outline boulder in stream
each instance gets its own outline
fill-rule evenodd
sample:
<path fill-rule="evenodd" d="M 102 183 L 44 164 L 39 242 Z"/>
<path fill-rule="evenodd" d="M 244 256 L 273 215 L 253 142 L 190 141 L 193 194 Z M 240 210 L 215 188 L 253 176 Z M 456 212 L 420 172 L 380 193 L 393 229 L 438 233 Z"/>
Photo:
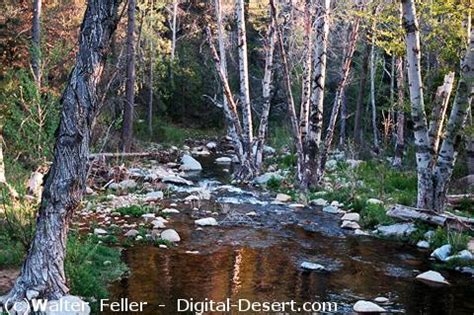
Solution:
<path fill-rule="evenodd" d="M 451 253 L 452 249 L 452 246 L 448 244 L 446 244 L 436 249 L 432 252 L 431 257 L 433 257 L 437 259 L 438 260 L 445 262 Z"/>
<path fill-rule="evenodd" d="M 363 300 L 359 300 L 354 304 L 353 309 L 355 312 L 360 313 L 377 313 L 386 312 L 386 310 L 378 305 L 372 302 Z"/>
<path fill-rule="evenodd" d="M 181 159 L 181 163 L 180 170 L 185 171 L 201 171 L 202 169 L 202 167 L 200 163 L 195 159 L 191 156 L 185 153 Z"/>
<path fill-rule="evenodd" d="M 416 276 L 416 279 L 423 282 L 428 284 L 443 285 L 449 285 L 449 282 L 438 272 L 430 270 Z"/>

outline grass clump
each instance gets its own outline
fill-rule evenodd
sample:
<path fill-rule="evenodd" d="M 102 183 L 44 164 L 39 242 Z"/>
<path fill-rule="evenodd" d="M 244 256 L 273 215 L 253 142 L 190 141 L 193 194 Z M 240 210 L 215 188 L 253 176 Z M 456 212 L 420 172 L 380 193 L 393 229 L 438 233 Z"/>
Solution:
<path fill-rule="evenodd" d="M 281 188 L 282 182 L 282 180 L 273 176 L 268 180 L 267 184 L 266 182 L 266 187 L 271 190 L 276 191 L 277 191 Z"/>
<path fill-rule="evenodd" d="M 130 206 L 122 207 L 115 209 L 115 211 L 120 213 L 122 216 L 127 215 L 129 215 L 135 217 L 140 217 L 144 214 L 152 212 L 150 208 L 146 206 L 140 205 L 132 205 Z"/>
<path fill-rule="evenodd" d="M 452 253 L 456 253 L 465 249 L 466 249 L 470 238 L 470 236 L 466 233 L 455 231 L 451 231 L 441 227 L 438 227 L 430 241 L 430 246 L 433 248 L 437 248 L 447 244 L 450 244 L 452 247 Z"/>
<path fill-rule="evenodd" d="M 379 225 L 386 225 L 391 224 L 395 221 L 387 215 L 384 206 L 379 204 L 368 204 L 361 212 L 361 221 L 362 225 L 366 228 L 373 228 Z"/>

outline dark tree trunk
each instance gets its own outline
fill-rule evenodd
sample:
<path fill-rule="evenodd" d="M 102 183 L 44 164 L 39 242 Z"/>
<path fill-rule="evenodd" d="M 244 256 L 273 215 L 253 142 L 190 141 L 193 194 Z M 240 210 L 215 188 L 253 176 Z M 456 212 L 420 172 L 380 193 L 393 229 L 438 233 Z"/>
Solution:
<path fill-rule="evenodd" d="M 81 200 L 85 186 L 91 132 L 90 128 L 96 114 L 98 105 L 97 88 L 105 63 L 107 49 L 110 45 L 112 35 L 118 23 L 117 10 L 121 0 L 89 0 L 80 32 L 79 49 L 76 59 L 76 64 L 70 75 L 69 80 L 61 100 L 62 110 L 55 146 L 53 163 L 45 182 L 41 205 L 39 209 L 36 225 L 36 232 L 20 275 L 13 288 L 7 296 L 11 301 L 25 298 L 27 291 L 36 291 L 39 297 L 51 299 L 57 299 L 69 292 L 64 271 L 64 261 L 69 223 L 74 211 L 79 204 Z"/>
<path fill-rule="evenodd" d="M 135 19 L 135 7 L 136 5 L 135 0 L 128 0 L 128 16 L 127 39 L 127 69 L 126 92 L 126 99 L 123 116 L 122 137 L 122 151 L 126 152 L 130 152 L 133 133 L 134 100 L 135 72 L 135 49 L 134 45 L 135 41 L 134 39 Z"/>
<path fill-rule="evenodd" d="M 362 143 L 362 130 L 361 126 L 362 108 L 364 101 L 364 94 L 366 87 L 367 78 L 369 61 L 370 51 L 370 46 L 366 39 L 365 49 L 362 58 L 362 66 L 360 71 L 359 90 L 356 103 L 356 108 L 354 120 L 354 132 L 353 130 L 354 141 L 357 145 Z"/>
<path fill-rule="evenodd" d="M 41 28 L 40 24 L 42 0 L 34 0 L 33 7 L 32 32 L 31 62 L 33 73 L 34 79 L 36 83 L 39 92 L 41 85 L 41 46 L 40 42 L 41 38 Z"/>

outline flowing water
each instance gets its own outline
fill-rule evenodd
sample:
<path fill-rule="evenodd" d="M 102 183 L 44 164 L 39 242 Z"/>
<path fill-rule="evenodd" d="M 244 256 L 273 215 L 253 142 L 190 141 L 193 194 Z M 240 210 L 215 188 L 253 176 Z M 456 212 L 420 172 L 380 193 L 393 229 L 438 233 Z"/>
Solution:
<path fill-rule="evenodd" d="M 429 253 L 400 242 L 356 236 L 339 228 L 339 218 L 313 208 L 291 208 L 285 205 L 272 204 L 269 195 L 226 187 L 219 190 L 217 180 L 224 184 L 228 179 L 228 172 L 222 172 L 222 167 L 203 160 L 204 171 L 196 180 L 213 192 L 213 197 L 218 201 L 200 204 L 201 209 L 220 210 L 218 220 L 229 223 L 215 227 L 205 227 L 201 230 L 195 228 L 193 221 L 197 215 L 190 209 L 183 209 L 181 213 L 173 217 L 170 226 L 179 232 L 182 240 L 177 247 L 166 249 L 145 245 L 128 248 L 124 252 L 124 258 L 130 269 L 130 276 L 113 285 L 111 301 L 126 297 L 131 301 L 147 301 L 143 314 L 177 314 L 177 299 L 184 299 L 224 301 L 229 298 L 235 301 L 242 299 L 253 301 L 287 301 L 294 300 L 299 303 L 310 301 L 329 301 L 338 303 L 338 313 L 350 313 L 355 302 L 360 299 L 371 300 L 379 296 L 388 297 L 392 303 L 384 307 L 393 312 L 412 314 L 474 314 L 474 281 L 468 276 L 453 272 L 442 272 L 453 285 L 442 287 L 432 287 L 414 280 L 417 273 L 430 269 L 432 262 L 427 259 Z M 304 260 L 326 265 L 327 272 L 307 272 L 299 266 Z M 242 215 L 253 210 L 259 215 L 251 218 Z M 246 219 L 238 224 L 231 224 L 238 221 L 239 216 Z M 175 196 L 169 202 L 180 200 Z"/>

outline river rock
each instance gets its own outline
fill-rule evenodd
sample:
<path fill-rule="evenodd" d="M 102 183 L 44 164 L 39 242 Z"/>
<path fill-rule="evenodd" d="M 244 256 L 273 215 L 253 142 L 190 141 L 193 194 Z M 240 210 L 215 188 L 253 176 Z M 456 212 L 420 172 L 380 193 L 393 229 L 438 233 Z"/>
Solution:
<path fill-rule="evenodd" d="M 135 237 L 140 233 L 137 230 L 133 229 L 130 230 L 123 235 L 126 237 Z"/>
<path fill-rule="evenodd" d="M 255 211 L 249 211 L 251 212 L 247 212 L 246 215 L 250 217 L 254 217 L 258 215 L 257 214 Z"/>
<path fill-rule="evenodd" d="M 122 190 L 132 190 L 136 188 L 137 186 L 137 185 L 136 181 L 131 179 L 127 179 L 120 182 L 119 185 Z"/>
<path fill-rule="evenodd" d="M 164 198 L 164 193 L 161 191 L 154 191 L 146 194 L 144 200 L 147 202 L 155 201 L 160 200 Z"/>
<path fill-rule="evenodd" d="M 166 227 L 163 221 L 161 220 L 154 220 L 150 223 L 153 225 L 153 229 L 162 229 L 166 228 Z"/>
<path fill-rule="evenodd" d="M 212 150 L 216 149 L 217 147 L 217 143 L 212 141 L 210 143 L 209 141 L 206 145 L 207 149 Z"/>
<path fill-rule="evenodd" d="M 280 175 L 280 172 L 276 171 L 278 172 L 268 172 L 261 175 L 255 178 L 254 181 L 257 184 L 261 185 L 265 185 L 273 178 L 277 180 L 282 180 L 283 178 L 284 177 Z"/>
<path fill-rule="evenodd" d="M 70 295 L 66 295 L 57 300 L 48 301 L 46 307 L 45 315 L 88 315 L 91 313 L 91 309 L 89 303 L 85 302 L 78 297 Z"/>
<path fill-rule="evenodd" d="M 367 204 L 376 205 L 382 205 L 383 203 L 384 202 L 380 200 L 375 198 L 371 198 L 366 201 Z"/>
<path fill-rule="evenodd" d="M 201 156 L 206 156 L 210 155 L 210 153 L 206 147 L 205 147 L 199 146 L 201 147 L 197 147 L 193 148 L 192 152 L 191 153 L 192 155 Z"/>
<path fill-rule="evenodd" d="M 355 229 L 360 229 L 360 225 L 356 222 L 352 221 L 343 221 L 341 225 L 341 228 L 346 229 L 352 229 L 357 230 Z"/>
<path fill-rule="evenodd" d="M 162 239 L 171 242 L 178 242 L 181 240 L 179 235 L 176 230 L 172 229 L 167 229 L 162 232 L 160 236 L 161 238 Z"/>
<path fill-rule="evenodd" d="M 329 206 L 326 206 L 321 210 L 328 213 L 336 214 L 340 213 L 340 209 L 332 205 L 327 205 Z"/>
<path fill-rule="evenodd" d="M 180 213 L 180 211 L 176 209 L 172 208 L 166 208 L 160 211 L 165 214 L 176 214 Z"/>
<path fill-rule="evenodd" d="M 473 254 L 468 250 L 463 250 L 461 251 L 455 255 L 450 256 L 446 258 L 446 262 L 447 261 L 454 259 L 469 260 L 473 260 L 474 258 Z"/>
<path fill-rule="evenodd" d="M 435 231 L 431 230 L 424 233 L 424 238 L 429 241 L 432 239 L 435 234 Z"/>
<path fill-rule="evenodd" d="M 359 300 L 354 304 L 353 309 L 355 312 L 360 313 L 375 313 L 386 312 L 386 310 L 378 305 L 372 302 L 363 300 Z"/>
<path fill-rule="evenodd" d="M 452 249 L 452 246 L 448 244 L 446 244 L 436 249 L 431 253 L 431 257 L 433 257 L 441 261 L 445 262 L 451 253 Z"/>
<path fill-rule="evenodd" d="M 424 240 L 419 240 L 421 241 L 418 241 L 416 245 L 418 248 L 427 249 L 431 246 L 430 245 L 429 242 Z"/>
<path fill-rule="evenodd" d="M 322 198 L 318 198 L 313 200 L 312 201 L 311 199 L 310 204 L 317 206 L 324 206 L 328 205 L 328 204 L 327 200 L 326 200 Z"/>
<path fill-rule="evenodd" d="M 306 262 L 301 263 L 300 267 L 307 270 L 319 271 L 323 271 L 327 269 L 323 266 L 323 265 L 315 263 L 304 261 Z"/>
<path fill-rule="evenodd" d="M 192 186 L 193 184 L 193 182 L 185 179 L 179 176 L 175 175 L 173 175 L 163 176 L 162 181 L 164 183 L 170 183 L 178 185 L 185 185 Z"/>
<path fill-rule="evenodd" d="M 196 220 L 195 219 L 195 224 L 199 226 L 214 226 L 218 225 L 218 223 L 215 218 L 209 217 L 208 218 L 204 218 Z"/>
<path fill-rule="evenodd" d="M 385 236 L 394 236 L 396 237 L 407 236 L 414 232 L 416 229 L 414 224 L 412 223 L 397 223 L 399 224 L 395 224 L 386 226 L 380 226 L 377 228 L 377 232 L 382 235 Z"/>
<path fill-rule="evenodd" d="M 144 214 L 141 216 L 145 221 L 146 222 L 147 222 L 151 221 L 155 219 L 155 214 L 151 213 L 148 213 Z"/>
<path fill-rule="evenodd" d="M 352 221 L 359 222 L 360 220 L 360 215 L 361 214 L 353 212 L 355 213 L 348 213 L 344 214 L 341 220 L 346 221 Z"/>
<path fill-rule="evenodd" d="M 292 197 L 286 194 L 281 193 L 277 194 L 277 195 L 275 200 L 281 202 L 287 202 L 291 201 Z"/>
<path fill-rule="evenodd" d="M 331 206 L 337 207 L 340 208 L 344 206 L 344 204 L 339 202 L 340 201 L 335 200 L 331 202 Z"/>
<path fill-rule="evenodd" d="M 383 296 L 379 297 L 376 297 L 374 300 L 375 303 L 385 304 L 389 303 L 389 299 L 385 297 L 381 297 Z"/>
<path fill-rule="evenodd" d="M 232 158 L 228 157 L 220 157 L 215 160 L 215 163 L 220 164 L 231 164 L 232 162 Z"/>
<path fill-rule="evenodd" d="M 337 161 L 333 159 L 331 159 L 326 162 L 326 169 L 329 171 L 334 171 L 336 169 L 337 165 Z"/>
<path fill-rule="evenodd" d="M 191 156 L 185 153 L 181 159 L 181 163 L 180 170 L 185 171 L 201 171 L 202 169 L 202 167 L 200 163 L 195 159 Z"/>
<path fill-rule="evenodd" d="M 368 232 L 360 229 L 356 229 L 354 232 L 354 235 L 361 236 L 366 236 L 371 235 Z"/>
<path fill-rule="evenodd" d="M 433 284 L 438 284 L 449 285 L 449 283 L 439 272 L 433 271 L 429 271 L 425 272 L 416 276 L 416 279 L 426 283 Z"/>
<path fill-rule="evenodd" d="M 95 228 L 94 230 L 94 234 L 99 236 L 102 235 L 107 235 L 108 233 L 107 231 L 101 228 Z"/>

